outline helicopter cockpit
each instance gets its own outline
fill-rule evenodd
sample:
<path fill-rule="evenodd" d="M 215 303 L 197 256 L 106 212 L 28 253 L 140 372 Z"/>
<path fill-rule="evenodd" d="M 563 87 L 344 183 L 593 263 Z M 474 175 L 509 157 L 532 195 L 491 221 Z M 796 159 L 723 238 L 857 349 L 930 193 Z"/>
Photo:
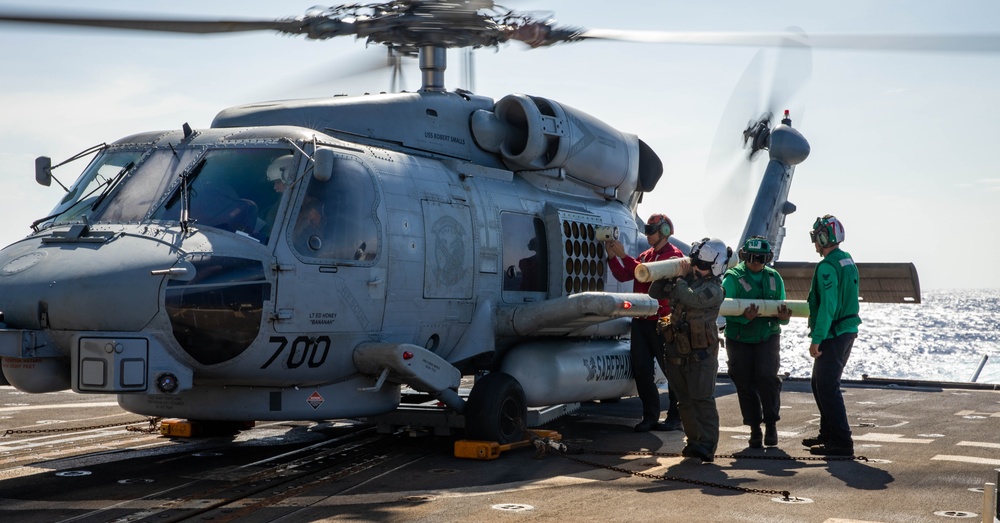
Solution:
<path fill-rule="evenodd" d="M 285 149 L 261 148 L 241 148 L 230 149 L 209 149 L 181 174 L 178 181 L 180 185 L 167 191 L 167 201 L 153 210 L 149 218 L 155 220 L 182 221 L 186 198 L 188 215 L 187 219 L 204 227 L 211 227 L 250 237 L 266 245 L 271 237 L 271 229 L 274 223 L 274 213 L 270 211 L 279 204 L 281 193 L 276 192 L 273 183 L 267 179 L 266 172 L 268 166 L 279 158 L 289 155 L 292 151 Z"/>
<path fill-rule="evenodd" d="M 8 295 L 32 296 L 42 312 L 21 314 L 13 307 L 5 307 L 7 321 L 36 328 L 105 330 L 109 323 L 94 320 L 101 313 L 93 307 L 62 307 L 58 296 L 81 283 L 77 295 L 91 303 L 126 303 L 116 321 L 138 328 L 151 322 L 165 326 L 191 363 L 214 366 L 243 354 L 259 335 L 264 319 L 266 301 L 273 299 L 274 277 L 271 269 L 276 252 L 316 266 L 338 262 L 372 263 L 380 245 L 374 211 L 376 190 L 365 167 L 356 162 L 338 162 L 337 175 L 303 176 L 301 170 L 314 174 L 318 145 L 315 134 L 305 129 L 285 128 L 157 132 L 137 134 L 110 145 L 99 145 L 75 157 L 97 153 L 48 216 L 34 222 L 35 233 L 15 247 L 27 253 L 38 247 L 41 253 L 21 255 L 29 264 L 7 272 Z M 56 290 L 47 271 L 68 265 L 86 266 L 88 274 L 104 278 L 105 283 L 96 287 L 62 277 Z M 144 383 L 112 385 L 102 377 L 80 381 L 81 390 L 133 390 Z M 46 185 L 53 179 L 51 161 L 41 157 L 35 179 Z M 316 224 L 323 227 L 306 235 L 303 225 L 314 208 L 324 212 Z M 52 390 L 63 385 L 52 383 L 37 386 Z M 166 314 L 157 319 L 157 307 Z"/>
<path fill-rule="evenodd" d="M 201 226 L 220 229 L 250 237 L 264 244 L 268 244 L 280 195 L 265 175 L 267 167 L 279 157 L 290 155 L 292 150 L 269 148 L 186 148 L 165 144 L 154 148 L 110 148 L 102 152 L 86 169 L 55 208 L 47 220 L 37 225 L 45 227 L 85 220 L 89 223 L 132 223 L 150 220 L 181 221 L 183 207 L 187 207 L 186 219 Z"/>

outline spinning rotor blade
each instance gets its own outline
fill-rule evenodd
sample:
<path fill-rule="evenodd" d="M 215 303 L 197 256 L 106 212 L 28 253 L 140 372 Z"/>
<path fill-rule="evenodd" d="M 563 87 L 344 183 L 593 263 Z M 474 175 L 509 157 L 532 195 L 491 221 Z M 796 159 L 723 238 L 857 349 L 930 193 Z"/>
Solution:
<path fill-rule="evenodd" d="M 747 195 L 749 191 L 753 163 L 744 153 L 742 132 L 748 124 L 748 119 L 759 118 L 761 107 L 761 88 L 763 84 L 763 70 L 764 52 L 760 51 L 755 55 L 739 80 L 724 110 L 708 159 L 705 176 L 706 184 L 716 190 L 705 209 L 704 219 L 710 235 L 721 238 L 729 244 L 737 233 L 732 231 L 739 220 L 739 214 L 746 206 Z"/>
<path fill-rule="evenodd" d="M 162 19 L 67 17 L 31 15 L 0 14 L 0 21 L 99 28 L 197 34 L 209 34 L 274 30 L 287 33 L 300 34 L 309 32 L 309 26 L 298 19 L 274 20 L 224 20 L 210 21 L 198 20 Z"/>
<path fill-rule="evenodd" d="M 956 34 L 909 34 L 889 35 L 824 33 L 809 35 L 809 45 L 814 48 L 852 50 L 970 52 L 1000 52 L 1000 33 Z M 574 39 L 602 39 L 646 43 L 778 47 L 784 46 L 789 35 L 780 33 L 737 33 L 646 31 L 603 29 L 586 29 L 579 32 Z"/>
<path fill-rule="evenodd" d="M 710 233 L 727 241 L 743 241 L 736 237 L 741 231 L 763 174 L 764 165 L 756 160 L 768 157 L 764 152 L 751 150 L 745 142 L 744 131 L 767 119 L 767 124 L 761 132 L 767 133 L 780 122 L 781 115 L 808 81 L 812 71 L 810 46 L 804 44 L 804 35 L 793 39 L 786 38 L 785 45 L 777 49 L 763 49 L 757 53 L 742 75 L 724 110 L 706 167 L 706 182 L 717 188 L 706 210 L 705 221 Z M 797 108 L 792 114 L 800 123 L 802 110 Z"/>
<path fill-rule="evenodd" d="M 615 40 L 645 43 L 780 47 L 785 45 L 788 35 L 783 33 L 740 33 L 648 31 L 582 28 L 556 25 L 550 13 L 517 12 L 504 9 L 487 0 L 394 0 L 389 2 L 362 5 L 358 4 L 314 8 L 301 17 L 272 20 L 212 20 L 96 17 L 92 16 L 55 16 L 26 12 L 0 13 L 0 22 L 26 23 L 196 34 L 209 34 L 272 30 L 288 34 L 301 34 L 315 40 L 350 35 L 389 45 L 457 47 L 494 47 L 509 40 L 517 40 L 534 47 L 592 39 Z M 817 48 L 904 51 L 980 52 L 1000 52 L 1000 33 L 920 35 L 828 34 L 811 35 L 811 45 Z"/>
<path fill-rule="evenodd" d="M 394 55 L 385 48 L 369 48 L 362 51 L 347 54 L 332 61 L 311 65 L 308 72 L 293 74 L 291 79 L 283 77 L 262 91 L 262 96 L 268 98 L 280 98 L 289 96 L 289 85 L 298 86 L 294 89 L 304 88 L 310 91 L 321 90 L 330 95 L 344 92 L 345 87 L 354 84 L 361 78 L 368 80 L 382 78 L 387 79 L 386 92 L 399 92 L 400 88 L 395 81 L 396 75 L 400 73 L 400 61 L 409 58 L 405 56 Z"/>

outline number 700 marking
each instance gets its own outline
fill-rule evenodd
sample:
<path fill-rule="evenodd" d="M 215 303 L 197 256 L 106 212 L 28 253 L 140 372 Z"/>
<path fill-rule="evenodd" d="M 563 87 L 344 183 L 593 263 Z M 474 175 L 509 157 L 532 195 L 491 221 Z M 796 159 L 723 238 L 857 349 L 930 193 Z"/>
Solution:
<path fill-rule="evenodd" d="M 331 340 L 329 336 L 324 335 L 316 338 L 311 338 L 307 336 L 299 336 L 292 341 L 284 366 L 289 369 L 295 369 L 306 363 L 309 368 L 318 368 L 326 361 L 331 345 Z M 268 342 L 279 344 L 272 355 L 260 368 L 265 369 L 275 362 L 289 344 L 288 339 L 282 336 L 272 336 Z"/>

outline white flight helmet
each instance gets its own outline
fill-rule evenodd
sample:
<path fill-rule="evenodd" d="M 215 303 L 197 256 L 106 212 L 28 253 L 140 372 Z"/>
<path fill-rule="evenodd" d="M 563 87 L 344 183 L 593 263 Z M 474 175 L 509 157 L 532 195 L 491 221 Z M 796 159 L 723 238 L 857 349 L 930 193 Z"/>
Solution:
<path fill-rule="evenodd" d="M 713 276 L 720 277 L 724 275 L 728 267 L 729 261 L 732 255 L 732 249 L 726 246 L 723 241 L 717 238 L 705 238 L 693 243 L 690 250 L 690 257 L 692 265 L 704 269 L 710 269 Z"/>
<path fill-rule="evenodd" d="M 267 168 L 266 175 L 269 182 L 281 181 L 287 185 L 291 182 L 294 171 L 294 155 L 290 154 L 277 157 Z"/>

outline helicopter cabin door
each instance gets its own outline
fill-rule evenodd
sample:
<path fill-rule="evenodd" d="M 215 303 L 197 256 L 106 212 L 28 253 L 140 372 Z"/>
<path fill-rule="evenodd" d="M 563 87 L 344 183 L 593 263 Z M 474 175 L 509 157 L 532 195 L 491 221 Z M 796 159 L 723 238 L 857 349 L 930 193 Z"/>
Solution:
<path fill-rule="evenodd" d="M 339 154 L 332 175 L 326 180 L 314 177 L 310 168 L 295 186 L 294 201 L 276 254 L 279 261 L 274 329 L 287 334 L 318 335 L 327 334 L 333 339 L 363 338 L 382 329 L 386 292 L 385 257 L 377 214 L 378 202 L 376 181 L 372 174 L 360 160 Z"/>

